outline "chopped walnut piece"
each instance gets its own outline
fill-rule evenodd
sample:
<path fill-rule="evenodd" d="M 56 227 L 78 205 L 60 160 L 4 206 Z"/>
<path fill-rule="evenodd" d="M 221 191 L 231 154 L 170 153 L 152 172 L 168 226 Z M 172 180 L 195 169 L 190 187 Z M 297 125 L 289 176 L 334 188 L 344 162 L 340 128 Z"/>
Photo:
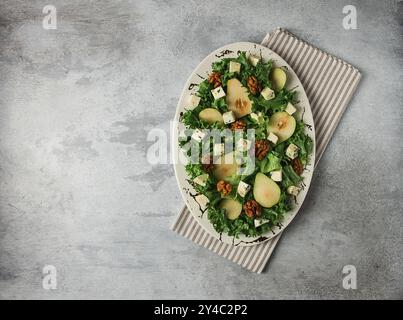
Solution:
<path fill-rule="evenodd" d="M 243 208 L 245 212 L 248 217 L 252 218 L 256 216 L 260 216 L 261 214 L 261 206 L 254 200 L 249 200 L 244 204 Z"/>
<path fill-rule="evenodd" d="M 297 174 L 300 175 L 303 173 L 304 168 L 302 163 L 300 159 L 298 158 L 294 158 L 296 159 L 292 160 L 292 167 Z"/>
<path fill-rule="evenodd" d="M 221 193 L 223 196 L 227 196 L 232 190 L 232 186 L 231 184 L 224 181 L 225 180 L 220 180 L 217 184 L 217 191 Z"/>
<path fill-rule="evenodd" d="M 267 140 L 265 139 L 261 140 L 257 140 L 255 143 L 255 156 L 256 156 L 258 160 L 263 160 L 269 151 L 269 144 Z"/>
<path fill-rule="evenodd" d="M 213 85 L 214 88 L 216 88 L 222 85 L 221 78 L 221 74 L 218 72 L 213 72 L 209 75 L 208 82 Z"/>
<path fill-rule="evenodd" d="M 234 122 L 231 125 L 231 130 L 235 131 L 236 130 L 244 130 L 246 127 L 246 123 L 242 120 L 238 120 Z"/>
<path fill-rule="evenodd" d="M 255 95 L 261 91 L 261 87 L 256 77 L 254 76 L 249 76 L 247 80 L 247 84 L 250 91 L 253 95 Z"/>

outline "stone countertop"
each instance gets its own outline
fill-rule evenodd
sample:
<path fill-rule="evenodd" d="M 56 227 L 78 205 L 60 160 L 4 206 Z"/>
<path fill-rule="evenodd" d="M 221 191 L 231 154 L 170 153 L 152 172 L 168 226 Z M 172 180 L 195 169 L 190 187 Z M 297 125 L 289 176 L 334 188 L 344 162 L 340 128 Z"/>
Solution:
<path fill-rule="evenodd" d="M 403 145 L 402 34 L 403 3 L 399 1 L 354 1 L 357 12 L 357 30 L 343 29 L 343 5 L 335 1 L 93 1 L 51 1 L 57 10 L 57 30 L 47 30 L 42 27 L 44 1 L 2 0 L 0 8 L 0 298 L 48 299 L 67 298 L 207 298 L 211 299 L 354 298 L 403 298 L 403 290 L 401 225 L 403 201 L 402 190 Z M 161 129 L 168 135 L 176 104 L 186 79 L 202 58 L 216 48 L 228 43 L 240 41 L 260 42 L 267 33 L 279 26 L 286 28 L 302 38 L 350 62 L 362 71 L 363 77 L 359 87 L 316 170 L 309 194 L 301 212 L 287 229 L 263 275 L 254 274 L 174 234 L 168 229 L 183 204 L 171 165 L 151 165 L 147 159 L 152 129 Z M 342 285 L 344 265 L 354 265 L 357 270 L 357 290 L 345 290 Z M 57 290 L 43 289 L 43 268 L 47 265 L 55 266 L 57 273 Z"/>

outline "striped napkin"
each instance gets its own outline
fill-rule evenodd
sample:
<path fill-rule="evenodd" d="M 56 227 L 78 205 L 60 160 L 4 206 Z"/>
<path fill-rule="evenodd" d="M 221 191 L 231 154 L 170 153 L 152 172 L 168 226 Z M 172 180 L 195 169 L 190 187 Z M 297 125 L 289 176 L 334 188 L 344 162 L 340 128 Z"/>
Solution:
<path fill-rule="evenodd" d="M 298 76 L 303 85 L 311 105 L 316 131 L 316 166 L 322 155 L 347 105 L 356 89 L 361 77 L 360 72 L 353 66 L 301 40 L 286 30 L 280 28 L 267 35 L 261 44 L 266 46 L 278 54 L 288 63 Z M 264 243 L 249 247 L 236 247 L 223 243 L 209 235 L 196 221 L 185 206 L 176 219 L 172 227 L 173 231 L 198 244 L 232 261 L 253 272 L 261 273 L 269 259 L 282 233 Z"/>

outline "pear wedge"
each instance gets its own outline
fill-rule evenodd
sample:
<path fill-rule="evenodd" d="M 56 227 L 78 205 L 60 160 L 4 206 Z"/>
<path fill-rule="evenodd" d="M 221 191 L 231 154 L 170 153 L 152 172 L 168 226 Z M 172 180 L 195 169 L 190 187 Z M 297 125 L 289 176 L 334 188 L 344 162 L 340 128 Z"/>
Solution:
<path fill-rule="evenodd" d="M 234 151 L 224 155 L 220 157 L 216 163 L 214 165 L 213 173 L 214 177 L 218 180 L 224 180 L 227 178 L 232 176 L 238 172 L 239 165 L 237 164 Z"/>
<path fill-rule="evenodd" d="M 272 71 L 271 76 L 271 80 L 273 84 L 275 90 L 278 91 L 280 90 L 285 86 L 287 78 L 286 72 L 281 68 L 274 68 Z"/>
<path fill-rule="evenodd" d="M 222 115 L 217 109 L 211 108 L 206 108 L 201 111 L 198 116 L 200 120 L 206 121 L 207 122 L 211 124 L 216 123 L 217 123 L 224 124 Z"/>
<path fill-rule="evenodd" d="M 228 106 L 229 110 L 234 112 L 237 118 L 240 118 L 251 113 L 252 111 L 252 102 L 248 96 L 248 90 L 244 87 L 243 87 L 241 82 L 238 79 L 234 78 L 227 81 L 227 89 L 226 102 Z"/>
<path fill-rule="evenodd" d="M 286 140 L 291 137 L 294 132 L 296 128 L 296 121 L 294 117 L 286 112 L 277 112 L 272 115 L 269 120 L 268 127 L 268 133 L 272 132 L 274 134 L 278 137 L 278 144 Z"/>
<path fill-rule="evenodd" d="M 273 206 L 279 202 L 280 198 L 281 191 L 278 185 L 273 180 L 262 173 L 257 173 L 254 184 L 253 190 L 253 194 L 255 199 L 262 207 L 269 208 Z"/>
<path fill-rule="evenodd" d="M 235 200 L 231 199 L 224 199 L 220 201 L 219 206 L 221 209 L 225 209 L 225 214 L 228 219 L 233 220 L 237 219 L 241 213 L 242 211 L 242 204 L 239 202 Z"/>

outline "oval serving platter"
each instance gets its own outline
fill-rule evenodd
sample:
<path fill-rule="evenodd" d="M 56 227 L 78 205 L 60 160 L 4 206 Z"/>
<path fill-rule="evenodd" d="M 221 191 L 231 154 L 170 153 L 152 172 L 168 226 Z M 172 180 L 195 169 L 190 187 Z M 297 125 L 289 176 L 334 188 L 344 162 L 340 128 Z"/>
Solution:
<path fill-rule="evenodd" d="M 300 81 L 295 73 L 287 63 L 277 54 L 268 48 L 257 44 L 246 42 L 240 42 L 227 45 L 216 50 L 207 56 L 195 69 L 187 81 L 178 103 L 174 120 L 172 136 L 172 154 L 176 178 L 180 191 L 185 202 L 192 215 L 203 228 L 213 237 L 227 244 L 239 246 L 252 246 L 269 240 L 282 232 L 297 214 L 305 198 L 309 188 L 314 170 L 315 156 L 315 132 L 314 123 L 310 106 L 306 93 Z M 299 102 L 296 104 L 298 110 L 294 117 L 304 120 L 305 125 L 305 133 L 312 139 L 314 147 L 308 163 L 302 175 L 303 181 L 301 192 L 296 197 L 292 209 L 286 213 L 282 222 L 264 234 L 257 237 L 249 237 L 241 235 L 237 238 L 216 231 L 210 221 L 208 220 L 206 207 L 196 202 L 195 198 L 197 193 L 190 183 L 185 169 L 184 156 L 179 144 L 178 140 L 180 132 L 184 130 L 184 125 L 180 120 L 180 115 L 189 108 L 189 96 L 197 92 L 198 84 L 208 77 L 212 70 L 212 63 L 223 58 L 236 58 L 239 51 L 244 51 L 252 55 L 259 56 L 265 61 L 272 59 L 274 67 L 281 67 L 285 69 L 287 73 L 287 81 L 286 86 L 288 89 L 295 88 Z M 182 162 L 177 160 L 182 158 Z"/>

